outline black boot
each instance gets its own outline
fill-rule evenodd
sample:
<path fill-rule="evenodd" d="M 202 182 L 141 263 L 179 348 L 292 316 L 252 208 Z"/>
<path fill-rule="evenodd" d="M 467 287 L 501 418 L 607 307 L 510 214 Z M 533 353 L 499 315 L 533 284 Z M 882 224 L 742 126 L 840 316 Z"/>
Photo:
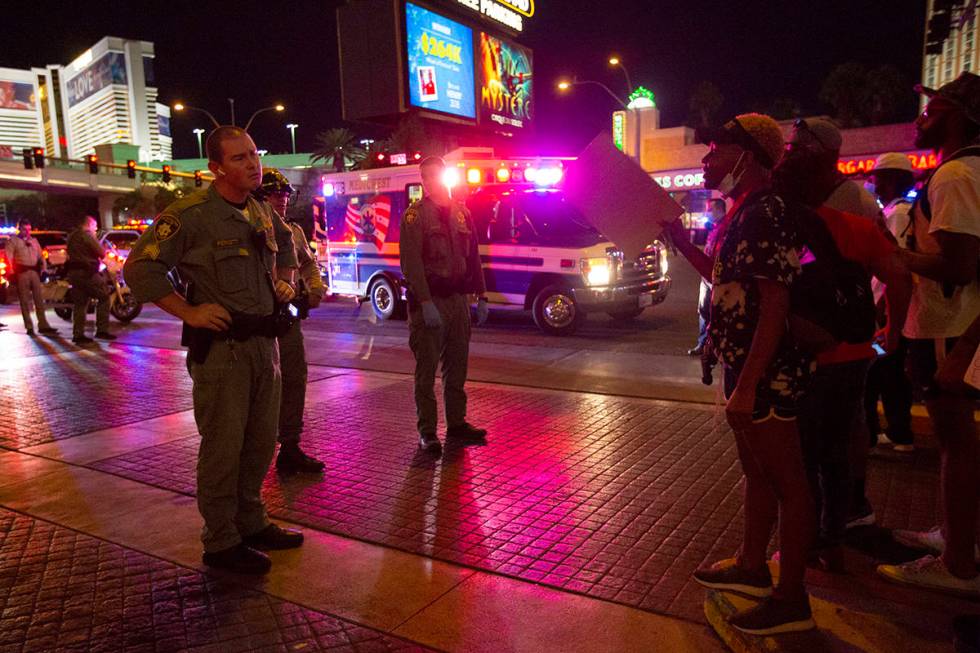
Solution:
<path fill-rule="evenodd" d="M 436 455 L 441 454 L 442 446 L 437 436 L 433 433 L 422 433 L 419 437 L 419 447 L 422 451 Z"/>
<path fill-rule="evenodd" d="M 481 440 L 486 438 L 487 430 L 475 427 L 467 422 L 464 422 L 457 426 L 447 428 L 446 439 L 463 440 Z"/>
<path fill-rule="evenodd" d="M 215 552 L 205 552 L 202 559 L 204 564 L 210 567 L 225 569 L 236 573 L 247 574 L 266 574 L 271 567 L 271 561 L 265 554 L 250 547 L 242 542 L 230 548 Z"/>
<path fill-rule="evenodd" d="M 249 547 L 259 550 L 280 550 L 296 548 L 302 545 L 304 537 L 302 532 L 291 529 L 284 529 L 275 524 L 271 523 L 266 527 L 257 533 L 244 537 L 243 542 Z"/>
<path fill-rule="evenodd" d="M 300 473 L 308 473 L 312 474 L 321 473 L 325 467 L 324 463 L 307 455 L 301 450 L 297 444 L 283 444 L 277 457 L 276 462 L 276 467 L 279 472 L 287 474 Z"/>

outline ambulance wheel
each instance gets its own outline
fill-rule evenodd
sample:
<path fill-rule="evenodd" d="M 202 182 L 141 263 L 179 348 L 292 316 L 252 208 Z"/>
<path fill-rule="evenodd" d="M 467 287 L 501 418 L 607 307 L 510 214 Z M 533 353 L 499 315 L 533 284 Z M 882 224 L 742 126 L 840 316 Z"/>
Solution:
<path fill-rule="evenodd" d="M 575 300 L 571 291 L 568 287 L 554 283 L 542 289 L 535 298 L 532 307 L 533 318 L 537 326 L 547 335 L 564 336 L 572 335 L 585 319 L 585 315 Z"/>
<path fill-rule="evenodd" d="M 73 309 L 65 307 L 55 307 L 54 310 L 55 314 L 62 319 L 66 321 L 71 321 L 72 317 Z"/>
<path fill-rule="evenodd" d="M 398 318 L 404 311 L 401 300 L 392 283 L 386 277 L 380 277 L 371 285 L 370 296 L 372 307 L 379 320 L 389 320 Z"/>
<path fill-rule="evenodd" d="M 644 308 L 638 307 L 617 311 L 611 311 L 607 313 L 613 320 L 620 322 L 628 322 L 633 320 L 642 314 Z"/>

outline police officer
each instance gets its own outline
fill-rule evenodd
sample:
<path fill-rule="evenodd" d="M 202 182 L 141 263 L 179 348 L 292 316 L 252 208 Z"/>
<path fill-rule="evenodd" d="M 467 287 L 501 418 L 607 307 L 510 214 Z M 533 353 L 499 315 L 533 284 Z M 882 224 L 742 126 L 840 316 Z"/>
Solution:
<path fill-rule="evenodd" d="M 428 157 L 420 165 L 424 197 L 410 206 L 402 217 L 400 239 L 400 264 L 409 288 L 410 347 L 416 359 L 415 391 L 420 449 L 435 454 L 441 453 L 441 444 L 436 435 L 437 413 L 434 385 L 437 364 L 441 359 L 448 440 L 483 439 L 487 431 L 474 427 L 465 421 L 467 399 L 464 388 L 467 372 L 470 331 L 470 311 L 467 294 L 478 295 L 477 324 L 482 325 L 488 317 L 487 299 L 475 228 L 469 212 L 463 205 L 452 200 L 447 186 L 443 183 L 444 161 L 437 157 Z"/>
<path fill-rule="evenodd" d="M 41 334 L 50 335 L 57 334 L 57 330 L 50 326 L 47 320 L 43 300 L 42 287 L 40 275 L 46 271 L 46 264 L 39 241 L 31 235 L 31 222 L 23 217 L 18 223 L 19 234 L 11 236 L 6 245 L 6 253 L 9 264 L 12 265 L 25 327 L 28 335 L 33 336 L 34 332 L 30 311 L 32 298 L 38 322 L 38 329 Z"/>
<path fill-rule="evenodd" d="M 97 222 L 93 216 L 85 215 L 75 230 L 69 234 L 67 241 L 67 258 L 65 266 L 73 300 L 73 343 L 85 346 L 95 341 L 85 336 L 85 327 L 89 302 L 93 297 L 98 301 L 96 309 L 96 329 L 95 338 L 114 341 L 117 337 L 109 332 L 109 305 L 110 293 L 105 278 L 99 269 L 106 251 L 96 238 Z"/>
<path fill-rule="evenodd" d="M 309 310 L 319 306 L 326 290 L 318 267 L 315 253 L 310 247 L 302 227 L 294 222 L 286 221 L 290 229 L 299 267 L 297 279 L 298 291 L 298 318 L 292 321 L 287 332 L 278 338 L 282 376 L 282 394 L 279 418 L 279 434 L 280 450 L 276 460 L 276 469 L 283 473 L 320 473 L 324 468 L 324 463 L 304 453 L 299 446 L 300 436 L 302 432 L 308 372 L 301 321 Z M 254 194 L 265 201 L 285 220 L 290 200 L 296 191 L 285 176 L 276 168 L 264 170 L 261 187 Z"/>
<path fill-rule="evenodd" d="M 124 268 L 125 276 L 139 302 L 152 302 L 184 321 L 196 421 L 201 437 L 197 469 L 198 506 L 203 518 L 204 564 L 243 573 L 261 574 L 270 570 L 270 559 L 260 551 L 293 548 L 302 545 L 303 534 L 270 523 L 259 493 L 274 452 L 281 390 L 277 332 L 276 307 L 294 297 L 291 287 L 276 274 L 295 267 L 295 254 L 288 229 L 267 205 L 252 198 L 250 193 L 260 185 L 262 174 L 256 146 L 247 133 L 237 127 L 217 127 L 207 138 L 208 167 L 216 177 L 210 188 L 185 197 L 167 207 L 138 241 Z M 186 297 L 176 292 L 166 276 L 175 267 L 188 286 Z"/>

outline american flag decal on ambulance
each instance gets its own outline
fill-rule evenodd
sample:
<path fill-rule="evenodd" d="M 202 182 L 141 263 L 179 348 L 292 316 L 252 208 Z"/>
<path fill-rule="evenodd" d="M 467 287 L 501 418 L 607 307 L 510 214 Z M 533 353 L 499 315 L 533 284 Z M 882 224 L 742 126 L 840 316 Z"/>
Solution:
<path fill-rule="evenodd" d="M 352 202 L 348 203 L 346 211 L 345 220 L 348 230 L 354 234 L 358 241 L 367 242 L 373 242 L 380 252 L 385 242 L 390 222 L 391 208 L 391 199 L 386 195 L 378 195 L 373 198 L 360 209 Z"/>

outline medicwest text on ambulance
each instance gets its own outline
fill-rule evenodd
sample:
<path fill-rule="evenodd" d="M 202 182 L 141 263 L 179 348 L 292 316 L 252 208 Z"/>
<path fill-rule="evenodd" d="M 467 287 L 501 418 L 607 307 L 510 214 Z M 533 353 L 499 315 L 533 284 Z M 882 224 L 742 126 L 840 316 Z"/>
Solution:
<path fill-rule="evenodd" d="M 482 264 L 491 308 L 530 311 L 538 328 L 551 335 L 572 335 L 589 313 L 605 313 L 617 320 L 630 320 L 665 300 L 670 287 L 665 246 L 659 242 L 652 243 L 634 260 L 625 260 L 621 252 L 566 202 L 561 184 L 568 159 L 496 158 L 490 148 L 464 148 L 446 155 L 445 183 L 452 188 L 454 198 L 465 203 L 471 213 L 479 235 Z M 381 320 L 405 316 L 405 288 L 399 265 L 399 220 L 408 206 L 423 196 L 418 164 L 413 164 L 323 175 L 321 180 L 324 203 L 314 226 L 322 265 L 326 268 L 330 292 L 369 301 Z"/>

